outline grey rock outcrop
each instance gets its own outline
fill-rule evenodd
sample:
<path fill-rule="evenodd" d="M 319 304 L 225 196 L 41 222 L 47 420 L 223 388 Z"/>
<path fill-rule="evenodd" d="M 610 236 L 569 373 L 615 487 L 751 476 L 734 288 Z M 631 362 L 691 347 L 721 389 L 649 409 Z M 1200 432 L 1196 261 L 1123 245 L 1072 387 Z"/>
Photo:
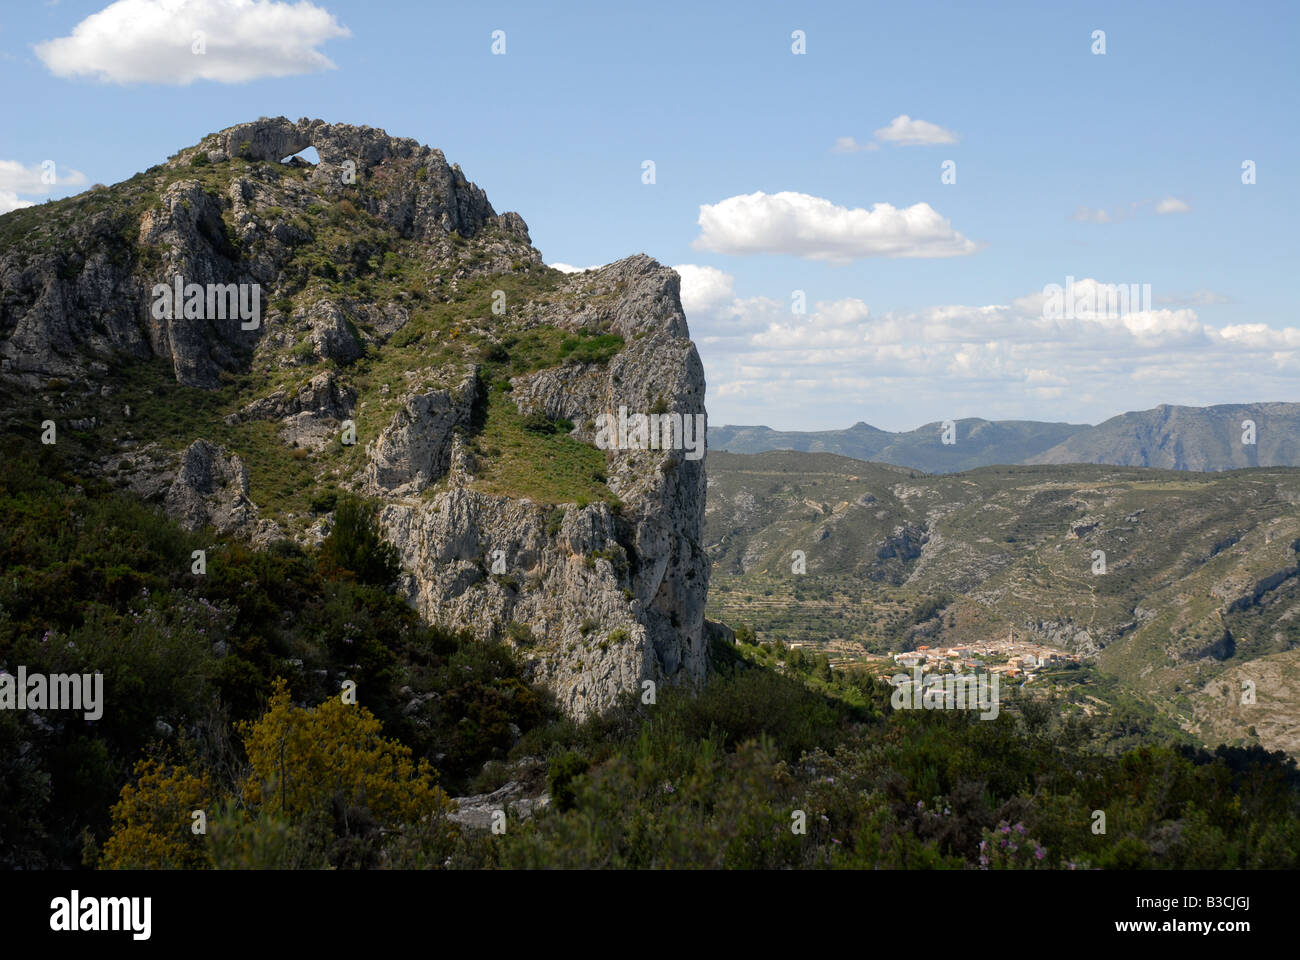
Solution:
<path fill-rule="evenodd" d="M 255 508 L 248 498 L 248 472 L 240 458 L 201 438 L 195 441 L 182 455 L 179 470 L 164 500 L 166 511 L 188 529 L 194 530 L 209 524 L 221 531 L 238 529 L 248 524 L 255 517 Z"/>
<path fill-rule="evenodd" d="M 505 815 L 506 822 L 528 819 L 535 812 L 549 806 L 550 797 L 544 794 L 534 797 L 526 796 L 524 786 L 516 781 L 511 781 L 491 793 L 455 798 L 457 810 L 447 815 L 449 820 L 472 830 L 490 830 L 501 814 Z"/>
<path fill-rule="evenodd" d="M 306 342 L 310 343 L 315 358 L 319 360 L 332 360 L 341 364 L 347 364 L 361 356 L 363 351 L 343 312 L 338 305 L 328 300 L 322 300 L 313 304 L 307 309 L 295 314 L 294 319 L 307 329 Z"/>
<path fill-rule="evenodd" d="M 646 682 L 701 681 L 708 671 L 708 642 L 704 618 L 709 566 L 701 542 L 706 486 L 704 458 L 689 459 L 683 449 L 643 450 L 606 449 L 606 476 L 622 507 L 616 514 L 604 503 L 555 507 L 483 493 L 459 483 L 419 503 L 387 503 L 379 519 L 402 556 L 409 598 L 426 617 L 466 624 L 483 633 L 500 635 L 512 622 L 527 626 L 534 640 L 520 651 L 534 663 L 534 678 L 552 689 L 564 710 L 579 718 L 610 707 L 621 694 L 644 692 Z M 610 320 L 629 345 L 605 364 L 571 365 L 514 378 L 511 396 L 522 414 L 537 411 L 574 421 L 574 437 L 594 442 L 600 415 L 618 420 L 620 408 L 645 413 L 660 409 L 702 419 L 698 437 L 704 439 L 704 376 L 680 306 L 676 273 L 639 255 L 610 265 L 571 283 L 584 307 L 568 323 L 590 322 L 593 315 Z M 449 416 L 416 418 L 409 402 L 374 449 L 384 455 L 382 473 L 374 460 L 367 481 L 393 491 L 419 489 L 432 461 L 429 450 L 447 450 Z M 435 444 L 414 445 L 411 433 L 432 433 Z M 491 575 L 494 560 L 505 565 L 503 575 Z"/>
<path fill-rule="evenodd" d="M 452 459 L 454 431 L 468 428 L 479 387 L 477 366 L 471 365 L 460 374 L 459 381 L 442 388 L 428 389 L 426 378 L 421 378 L 421 386 L 407 391 L 402 406 L 382 433 L 367 449 L 369 461 L 365 477 L 365 488 L 373 494 L 414 495 L 450 472 Z"/>
<path fill-rule="evenodd" d="M 275 162 L 314 146 L 320 158 L 311 181 L 335 189 L 370 175 L 375 167 L 394 160 L 409 162 L 413 176 L 389 182 L 390 189 L 373 203 L 372 212 L 407 235 L 421 240 L 453 229 L 468 237 L 492 225 L 526 245 L 530 242 L 525 223 L 517 213 L 496 214 L 483 191 L 466 180 L 458 164 L 448 165 L 442 152 L 407 138 L 393 138 L 380 129 L 304 119 L 294 123 L 281 116 L 238 125 L 210 137 L 194 151 L 183 154 L 175 163 L 188 162 L 194 152 L 203 152 L 214 162 L 233 158 Z"/>
<path fill-rule="evenodd" d="M 355 390 L 341 384 L 333 371 L 324 371 L 301 386 L 296 393 L 281 390 L 247 405 L 226 420 L 232 423 L 250 420 L 280 421 L 280 437 L 286 444 L 319 451 L 325 448 L 338 432 L 343 421 L 351 417 L 356 398 Z"/>
<path fill-rule="evenodd" d="M 430 243 L 439 257 L 452 247 L 451 233 L 477 238 L 487 255 L 481 269 L 508 269 L 512 263 L 541 264 L 523 219 L 514 213 L 496 214 L 484 193 L 438 150 L 374 129 L 304 119 L 294 123 L 282 117 L 242 124 L 212 135 L 197 147 L 180 152 L 167 166 L 173 176 L 202 153 L 209 163 L 241 158 L 269 164 L 314 145 L 321 158 L 306 184 L 249 175 L 234 177 L 225 192 L 213 192 L 196 178 L 173 179 L 138 219 L 122 208 L 96 208 L 87 216 L 51 222 L 35 229 L 32 242 L 0 251 L 0 375 L 30 388 L 56 377 L 75 381 L 91 377 L 93 362 L 114 362 L 121 357 L 169 359 L 178 383 L 209 388 L 217 386 L 221 372 L 238 370 L 269 331 L 265 317 L 257 329 L 243 329 L 239 319 L 155 319 L 153 288 L 182 276 L 187 284 L 258 284 L 263 314 L 282 288 L 295 245 L 307 238 L 290 219 L 271 214 L 287 198 L 303 206 L 326 198 L 348 199 L 405 237 Z M 358 350 L 339 330 L 334 313 L 326 307 L 311 337 L 322 356 L 347 358 Z M 389 333 L 406 321 L 390 304 L 378 310 L 380 323 Z"/>

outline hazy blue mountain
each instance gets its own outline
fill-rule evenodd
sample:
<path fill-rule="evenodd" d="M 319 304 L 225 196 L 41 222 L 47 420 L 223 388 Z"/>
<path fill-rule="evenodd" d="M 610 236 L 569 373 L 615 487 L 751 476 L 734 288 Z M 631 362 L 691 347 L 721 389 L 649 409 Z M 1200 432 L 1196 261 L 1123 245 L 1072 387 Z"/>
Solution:
<path fill-rule="evenodd" d="M 1046 453 L 1078 433 L 1092 429 L 1086 425 L 1024 421 L 994 421 L 974 418 L 955 421 L 955 443 L 943 444 L 943 424 L 937 421 L 906 432 L 888 432 L 860 422 L 845 430 L 804 432 L 773 430 L 765 426 L 710 426 L 708 433 L 709 449 L 737 453 L 755 453 L 774 450 L 833 453 L 857 459 L 909 467 L 931 473 L 955 472 L 996 464 L 1017 464 L 1027 462 L 1030 457 Z"/>
<path fill-rule="evenodd" d="M 1260 466 L 1300 466 L 1300 403 L 1256 403 L 1192 407 L 1163 405 L 1151 410 L 1125 413 L 1072 436 L 1051 449 L 1025 460 L 1028 464 L 1091 463 L 1201 471 L 1211 471 Z M 1245 420 L 1254 422 L 1254 443 L 1243 442 L 1246 438 Z"/>
<path fill-rule="evenodd" d="M 1259 466 L 1300 466 L 1300 404 L 1272 402 L 1194 407 L 1162 405 L 1150 410 L 1124 413 L 1096 426 L 1030 421 L 991 421 L 975 418 L 956 421 L 955 443 L 943 444 L 943 423 L 934 422 L 906 432 L 887 432 L 860 422 L 845 430 L 813 431 L 777 431 L 764 426 L 710 426 L 708 436 L 710 449 L 745 454 L 777 450 L 832 453 L 857 459 L 909 467 L 931 473 L 948 473 L 996 465 L 1090 463 L 1200 471 L 1214 471 Z M 1246 420 L 1254 424 L 1254 443 L 1248 442 Z"/>

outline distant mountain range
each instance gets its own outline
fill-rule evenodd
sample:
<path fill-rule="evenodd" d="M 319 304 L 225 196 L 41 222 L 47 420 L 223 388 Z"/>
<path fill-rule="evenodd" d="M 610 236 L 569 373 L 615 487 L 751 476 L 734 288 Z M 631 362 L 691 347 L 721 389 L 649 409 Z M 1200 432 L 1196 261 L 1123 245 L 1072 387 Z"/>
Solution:
<path fill-rule="evenodd" d="M 1300 404 L 1280 402 L 1193 407 L 1162 405 L 1150 410 L 1124 413 L 1098 425 L 1021 421 L 992 421 L 976 418 L 957 420 L 945 444 L 945 424 L 937 421 L 906 432 L 888 432 L 860 422 L 845 430 L 815 431 L 777 431 L 765 426 L 711 426 L 708 431 L 709 449 L 745 454 L 776 450 L 832 453 L 856 459 L 908 467 L 930 473 L 949 473 L 996 465 L 1089 463 L 1196 471 L 1220 471 L 1247 467 L 1300 465 Z M 1253 422 L 1253 438 L 1243 424 Z"/>

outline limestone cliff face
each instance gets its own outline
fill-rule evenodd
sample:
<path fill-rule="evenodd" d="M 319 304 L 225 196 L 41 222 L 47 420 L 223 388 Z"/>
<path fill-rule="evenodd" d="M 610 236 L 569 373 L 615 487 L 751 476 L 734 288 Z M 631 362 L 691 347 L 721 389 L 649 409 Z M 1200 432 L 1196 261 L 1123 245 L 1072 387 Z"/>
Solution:
<path fill-rule="evenodd" d="M 652 682 L 699 680 L 708 668 L 705 604 L 709 565 L 700 544 L 706 486 L 703 450 L 673 449 L 627 449 L 597 441 L 603 418 L 667 412 L 703 429 L 705 378 L 680 304 L 678 275 L 642 254 L 569 277 L 545 268 L 518 214 L 496 214 L 485 195 L 438 151 L 370 128 L 274 118 L 225 129 L 127 182 L 0 220 L 0 392 L 37 396 L 42 409 L 87 425 L 87 455 L 126 489 L 157 502 L 188 527 L 212 526 L 264 545 L 282 537 L 319 541 L 331 517 L 305 511 L 293 485 L 259 483 L 259 470 L 311 477 L 313 490 L 340 486 L 378 501 L 380 523 L 403 557 L 402 587 L 424 617 L 514 642 L 571 715 L 583 717 Z M 479 441 L 487 417 L 544 425 L 587 462 L 605 460 L 580 491 L 493 477 L 495 450 Z M 220 416 L 197 422 L 183 444 L 142 433 L 122 385 L 139 363 L 165 367 L 169 380 L 220 395 Z M 258 286 L 260 318 L 253 326 L 238 316 L 158 316 L 153 291 L 177 277 L 189 284 Z M 321 157 L 315 166 L 290 158 L 310 145 Z M 483 304 L 510 289 L 507 311 Z M 149 405 L 165 392 L 157 388 L 133 402 Z"/>
<path fill-rule="evenodd" d="M 551 687 L 567 710 L 578 717 L 608 707 L 622 691 L 642 692 L 644 681 L 703 677 L 708 667 L 704 621 L 709 566 L 700 544 L 706 489 L 704 459 L 687 459 L 687 450 L 605 450 L 607 480 L 622 504 L 617 514 L 606 504 L 551 506 L 476 492 L 461 459 L 428 456 L 453 440 L 454 410 L 469 415 L 465 382 L 444 392 L 417 393 L 398 416 L 382 444 L 385 453 L 372 463 L 371 483 L 382 474 L 374 465 L 382 460 L 395 492 L 412 488 L 410 478 L 448 479 L 448 489 L 418 503 L 389 502 L 380 518 L 401 551 L 411 599 L 429 620 L 453 620 L 492 633 L 513 622 L 530 628 L 538 678 Z M 618 419 L 620 407 L 636 412 L 665 409 L 691 416 L 704 414 L 704 376 L 679 303 L 679 277 L 647 257 L 638 255 L 572 279 L 567 287 L 585 303 L 617 290 L 600 308 L 630 346 L 607 363 L 551 368 L 513 379 L 511 395 L 521 413 L 539 412 L 573 421 L 575 436 L 593 442 L 601 414 Z M 408 450 L 412 423 L 425 424 L 419 435 L 432 439 L 391 468 L 388 449 Z M 505 575 L 492 576 L 494 561 Z"/>

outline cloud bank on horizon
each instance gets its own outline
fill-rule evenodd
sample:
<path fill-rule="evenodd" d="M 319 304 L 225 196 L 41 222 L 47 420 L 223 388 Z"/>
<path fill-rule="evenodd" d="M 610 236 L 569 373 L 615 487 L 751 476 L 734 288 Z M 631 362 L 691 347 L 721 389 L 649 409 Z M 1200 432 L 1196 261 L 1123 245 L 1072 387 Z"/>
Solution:
<path fill-rule="evenodd" d="M 1201 321 L 1192 305 L 1222 301 L 1222 296 L 1203 290 L 1160 308 L 1135 300 L 1126 311 L 1114 309 L 1114 287 L 1089 277 L 1073 282 L 1075 294 L 1089 306 L 1054 318 L 1043 290 L 988 305 L 947 304 L 875 315 L 860 297 L 817 302 L 795 315 L 789 302 L 765 296 L 736 296 L 735 278 L 715 267 L 681 263 L 682 301 L 708 373 L 712 423 L 763 424 L 780 429 L 816 429 L 864 420 L 884 429 L 907 430 L 925 422 L 973 417 L 1098 423 L 1116 414 L 1117 397 L 1127 410 L 1154 407 L 1193 384 L 1203 385 L 1205 395 L 1193 405 L 1209 405 L 1223 389 L 1264 401 L 1292 398 L 1300 369 L 1300 328 L 1245 323 L 1217 326 Z"/>

